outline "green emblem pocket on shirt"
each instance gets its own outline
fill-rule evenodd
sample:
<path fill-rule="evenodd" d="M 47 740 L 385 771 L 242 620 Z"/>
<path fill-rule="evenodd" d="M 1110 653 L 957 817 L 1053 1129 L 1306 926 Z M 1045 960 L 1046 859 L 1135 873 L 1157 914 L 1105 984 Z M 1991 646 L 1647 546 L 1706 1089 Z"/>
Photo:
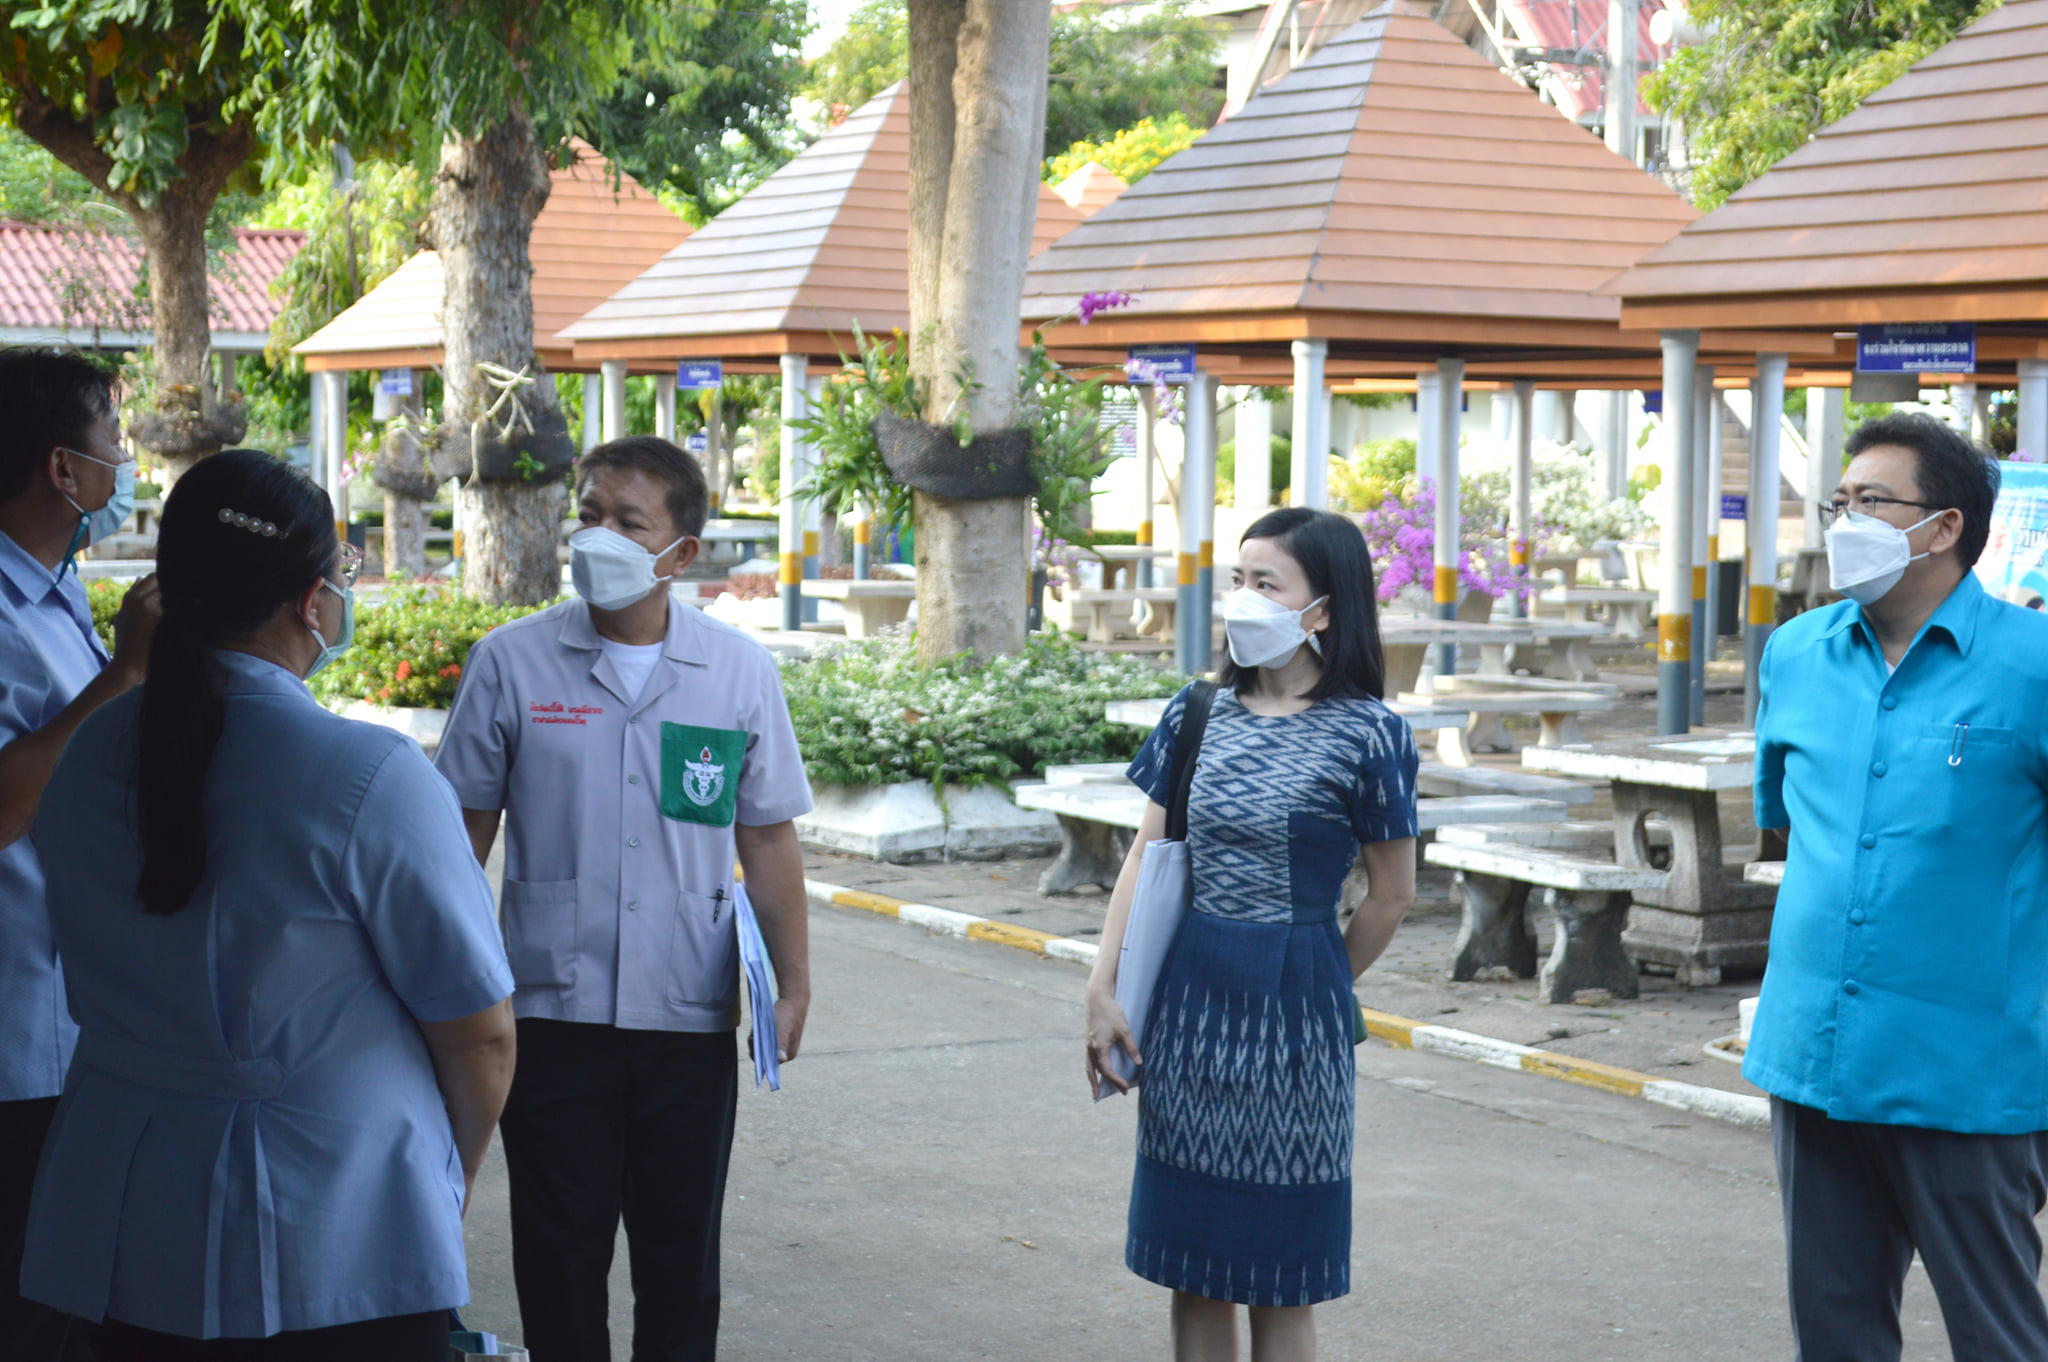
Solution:
<path fill-rule="evenodd" d="M 745 754 L 747 735 L 743 730 L 712 729 L 665 722 L 661 726 L 661 776 L 660 809 L 663 815 L 674 820 L 721 827 L 731 826 L 735 818 L 737 789 Z"/>

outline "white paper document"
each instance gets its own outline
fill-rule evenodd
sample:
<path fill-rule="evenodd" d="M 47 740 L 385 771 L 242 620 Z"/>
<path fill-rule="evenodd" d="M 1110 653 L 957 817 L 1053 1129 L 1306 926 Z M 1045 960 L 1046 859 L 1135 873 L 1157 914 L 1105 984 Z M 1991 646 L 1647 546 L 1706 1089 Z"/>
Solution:
<path fill-rule="evenodd" d="M 743 883 L 735 883 L 735 918 L 742 971 L 745 975 L 752 1026 L 752 1046 L 757 1089 L 765 1079 L 771 1091 L 779 1091 L 780 1081 L 771 962 L 749 897 Z"/>

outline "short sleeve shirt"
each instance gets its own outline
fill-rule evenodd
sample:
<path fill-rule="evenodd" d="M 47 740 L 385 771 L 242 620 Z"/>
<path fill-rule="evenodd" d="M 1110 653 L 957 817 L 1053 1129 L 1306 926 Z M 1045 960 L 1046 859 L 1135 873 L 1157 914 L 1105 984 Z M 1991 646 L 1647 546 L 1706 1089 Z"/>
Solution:
<path fill-rule="evenodd" d="M 1790 829 L 1789 850 L 1744 1074 L 1764 1091 L 1844 1120 L 1992 1134 L 2048 1131 L 2048 617 L 1993 598 L 1966 575 L 1890 673 L 1858 605 L 1847 601 L 1801 615 L 1773 633 L 1760 670 L 1755 805 L 1759 826 Z"/>
<path fill-rule="evenodd" d="M 1354 863 L 1360 845 L 1417 836 L 1415 789 L 1418 755 L 1409 725 L 1376 699 L 1330 697 L 1292 715 L 1264 716 L 1249 711 L 1229 687 L 1217 690 L 1196 763 L 1187 813 L 1195 908 L 1213 915 L 1257 922 L 1312 922 L 1334 917 L 1345 876 Z M 1162 806 L 1171 800 L 1179 728 L 1191 687 L 1176 696 L 1128 770 L 1131 780 Z"/>
<path fill-rule="evenodd" d="M 207 840 L 205 871 L 187 906 L 172 915 L 146 914 L 134 894 L 142 861 L 133 794 L 139 690 L 104 705 L 73 736 L 40 806 L 33 838 L 49 869 L 48 905 L 81 1032 L 31 1204 L 23 1294 L 69 1313 L 192 1337 L 251 1337 L 454 1307 L 467 1301 L 460 1157 L 419 1024 L 472 1015 L 508 997 L 512 988 L 486 880 L 469 849 L 456 799 L 409 738 L 327 713 L 292 673 L 244 654 L 221 653 L 228 713 L 201 792 Z"/>
<path fill-rule="evenodd" d="M 41 729 L 65 709 L 105 666 L 109 657 L 93 629 L 88 599 L 74 574 L 60 580 L 5 534 L 0 532 L 0 747 Z M 62 975 L 45 911 L 43 870 L 31 841 L 25 837 L 0 850 L 0 1102 L 48 1097 L 58 1094 L 77 1032 L 66 1006 Z"/>
<path fill-rule="evenodd" d="M 472 648 L 435 762 L 466 809 L 505 811 L 506 867 L 499 912 L 518 989 L 514 1008 L 519 1016 L 674 1031 L 730 1029 L 738 1019 L 737 941 L 733 916 L 734 826 L 779 824 L 811 810 L 812 802 L 775 661 L 757 642 L 695 609 L 672 601 L 662 657 L 637 694 L 603 650 L 585 602 L 573 599 L 494 630 Z"/>

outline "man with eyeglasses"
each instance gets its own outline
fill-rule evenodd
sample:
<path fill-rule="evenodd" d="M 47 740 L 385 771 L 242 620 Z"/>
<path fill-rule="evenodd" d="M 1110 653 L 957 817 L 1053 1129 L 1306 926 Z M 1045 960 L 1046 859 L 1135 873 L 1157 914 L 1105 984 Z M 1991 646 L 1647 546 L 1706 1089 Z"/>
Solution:
<path fill-rule="evenodd" d="M 74 563 L 80 548 L 117 528 L 132 507 L 133 459 L 122 449 L 113 381 L 108 373 L 76 353 L 30 348 L 0 349 L 0 468 L 0 1357 L 12 1362 L 39 1362 L 67 1356 L 67 1320 L 18 1295 L 24 1227 L 32 1181 L 75 1040 L 44 902 L 44 873 L 26 836 L 64 743 L 89 713 L 142 679 L 159 606 L 153 576 L 130 587 L 116 622 L 117 645 L 111 656 L 100 643 Z"/>
<path fill-rule="evenodd" d="M 2042 1244 L 2033 1221 L 2048 1199 L 2048 617 L 1990 597 L 1970 571 L 1986 542 L 1999 483 L 1998 464 L 1959 432 L 1923 413 L 1872 420 L 1848 439 L 1849 462 L 1825 518 L 1832 585 L 1848 599 L 1802 615 L 1776 631 L 1762 661 L 1755 792 L 1757 822 L 1786 852 L 1769 958 L 1744 1074 L 1771 1095 L 1795 1341 L 1802 1362 L 1898 1359 L 1901 1285 L 1916 1250 L 1939 1299 L 1955 1356 L 1979 1362 L 2048 1358 L 2048 1312 L 2037 1284 Z"/>

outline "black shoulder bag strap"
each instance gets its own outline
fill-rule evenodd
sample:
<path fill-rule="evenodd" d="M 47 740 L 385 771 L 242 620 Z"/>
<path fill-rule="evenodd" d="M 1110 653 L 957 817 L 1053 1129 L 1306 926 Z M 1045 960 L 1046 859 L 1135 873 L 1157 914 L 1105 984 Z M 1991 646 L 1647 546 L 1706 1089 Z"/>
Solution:
<path fill-rule="evenodd" d="M 1191 688 L 1176 738 L 1174 778 L 1168 811 L 1166 841 L 1186 841 L 1188 834 L 1188 805 L 1196 762 L 1217 688 L 1213 681 L 1196 681 Z"/>

